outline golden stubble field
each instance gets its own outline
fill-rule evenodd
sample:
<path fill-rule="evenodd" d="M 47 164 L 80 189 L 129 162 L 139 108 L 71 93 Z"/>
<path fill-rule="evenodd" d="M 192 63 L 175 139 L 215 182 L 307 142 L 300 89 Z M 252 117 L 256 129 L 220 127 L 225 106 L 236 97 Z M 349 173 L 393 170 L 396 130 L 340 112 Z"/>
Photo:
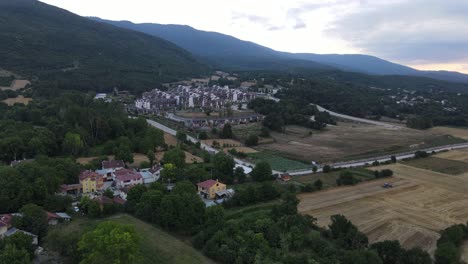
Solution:
<path fill-rule="evenodd" d="M 438 231 L 454 224 L 468 222 L 468 178 L 466 174 L 454 175 L 444 174 L 400 164 L 380 166 L 376 169 L 393 169 L 395 176 L 391 178 L 363 183 L 356 186 L 336 188 L 314 193 L 300 195 L 299 212 L 306 214 L 310 214 L 318 219 L 318 225 L 327 226 L 333 214 L 343 214 L 348 218 L 363 232 L 368 236 L 371 242 L 376 242 L 384 240 L 399 240 L 405 248 L 419 247 L 433 254 L 436 247 L 436 242 L 439 237 Z M 384 182 L 392 182 L 395 187 L 387 189 L 381 187 Z M 468 244 L 463 249 L 466 259 L 468 251 Z M 441 156 L 450 156 L 447 152 Z M 461 152 L 467 157 L 468 152 Z"/>

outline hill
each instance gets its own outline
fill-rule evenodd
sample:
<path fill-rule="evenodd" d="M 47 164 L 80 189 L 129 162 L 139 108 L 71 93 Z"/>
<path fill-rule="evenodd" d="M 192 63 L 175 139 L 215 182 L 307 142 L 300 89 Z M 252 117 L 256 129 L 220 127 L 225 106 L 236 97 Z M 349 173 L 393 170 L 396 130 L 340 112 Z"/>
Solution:
<path fill-rule="evenodd" d="M 218 65 L 230 68 L 250 69 L 244 65 L 248 65 L 252 68 L 264 70 L 275 70 L 279 66 L 284 67 L 285 61 L 289 68 L 299 68 L 310 67 L 316 69 L 329 69 L 333 68 L 346 71 L 362 73 L 374 75 L 402 75 L 426 77 L 441 80 L 456 82 L 463 82 L 468 83 L 468 75 L 456 72 L 438 71 L 421 71 L 402 65 L 394 63 L 372 56 L 357 54 L 339 55 L 341 54 L 326 54 L 296 53 L 280 52 L 251 42 L 245 41 L 223 34 L 198 30 L 188 26 L 179 25 L 143 24 L 136 24 L 126 21 L 110 21 L 97 18 L 92 19 L 108 23 L 113 25 L 138 31 L 163 38 L 174 43 L 198 56 Z M 306 61 L 316 63 L 310 66 Z M 251 66 L 255 60 L 255 67 Z M 268 63 L 275 60 L 274 64 Z"/>
<path fill-rule="evenodd" d="M 167 41 L 153 36 L 93 21 L 79 16 L 64 10 L 33 0 L 0 0 L 0 67 L 39 81 L 40 87 L 55 88 L 62 88 L 82 90 L 110 90 L 114 86 L 135 91 L 139 91 L 153 87 L 158 83 L 201 74 L 207 71 L 207 66 L 202 65 L 186 51 Z"/>

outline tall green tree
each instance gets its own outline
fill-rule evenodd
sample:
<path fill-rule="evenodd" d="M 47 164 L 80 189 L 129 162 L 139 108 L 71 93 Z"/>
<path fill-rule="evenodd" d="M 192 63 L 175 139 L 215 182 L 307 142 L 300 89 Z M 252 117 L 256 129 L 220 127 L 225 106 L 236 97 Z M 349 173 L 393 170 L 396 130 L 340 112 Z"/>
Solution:
<path fill-rule="evenodd" d="M 24 249 L 19 249 L 17 248 L 13 245 L 7 245 L 5 248 L 0 251 L 0 263 L 5 264 L 30 264 L 31 262 L 28 252 Z"/>
<path fill-rule="evenodd" d="M 81 151 L 84 147 L 84 143 L 82 139 L 81 138 L 80 134 L 68 132 L 65 136 L 63 143 L 63 148 L 64 152 L 70 154 L 74 156 L 77 156 Z"/>
<path fill-rule="evenodd" d="M 256 165 L 250 174 L 253 180 L 256 181 L 263 181 L 272 180 L 272 170 L 270 166 L 267 162 L 263 161 L 260 162 L 256 164 Z"/>
<path fill-rule="evenodd" d="M 234 135 L 233 136 L 232 127 L 230 123 L 228 123 L 224 125 L 221 133 L 221 137 L 227 139 L 232 139 Z"/>
<path fill-rule="evenodd" d="M 231 183 L 233 182 L 233 178 L 235 163 L 232 157 L 228 155 L 221 151 L 214 155 L 213 161 L 214 165 L 215 176 L 221 180 L 221 181 L 225 181 L 227 183 Z"/>
<path fill-rule="evenodd" d="M 47 215 L 43 208 L 34 204 L 27 204 L 22 207 L 19 211 L 21 214 L 21 216 L 15 216 L 13 219 L 13 225 L 18 228 L 25 230 L 37 235 L 41 238 L 47 234 L 48 223 L 47 219 Z"/>
<path fill-rule="evenodd" d="M 93 230 L 83 235 L 82 239 L 78 243 L 79 250 L 83 256 L 83 260 L 79 263 L 84 264 L 112 263 L 112 264 L 135 263 L 139 257 L 139 248 L 140 238 L 136 232 L 134 227 L 129 225 L 120 224 L 108 221 L 100 224 Z"/>
<path fill-rule="evenodd" d="M 178 148 L 174 148 L 165 152 L 162 161 L 164 164 L 169 163 L 170 163 L 174 165 L 178 168 L 182 168 L 185 167 L 185 153 L 182 149 Z"/>

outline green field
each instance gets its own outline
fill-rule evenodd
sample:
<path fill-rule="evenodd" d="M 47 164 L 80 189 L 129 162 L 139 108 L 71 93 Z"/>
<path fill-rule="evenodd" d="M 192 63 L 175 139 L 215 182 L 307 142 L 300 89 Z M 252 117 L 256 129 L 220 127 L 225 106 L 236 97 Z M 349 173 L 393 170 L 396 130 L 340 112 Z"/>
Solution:
<path fill-rule="evenodd" d="M 263 152 L 251 153 L 247 156 L 255 162 L 261 161 L 265 161 L 270 164 L 270 165 L 273 170 L 282 171 L 295 170 L 306 169 L 310 169 L 312 166 L 301 162 L 281 157 L 271 153 L 262 151 Z"/>
<path fill-rule="evenodd" d="M 106 221 L 112 221 L 124 224 L 128 224 L 134 226 L 137 232 L 141 237 L 140 249 L 142 258 L 139 262 L 140 264 L 167 263 L 167 264 L 178 263 L 182 264 L 189 263 L 216 263 L 201 254 L 187 242 L 185 242 L 167 233 L 152 225 L 135 218 L 129 215 L 124 214 L 122 215 L 118 215 L 103 219 L 92 220 L 85 218 L 74 219 L 71 223 L 57 228 L 63 228 L 65 232 L 71 232 L 75 230 L 86 232 L 91 230 L 101 222 Z"/>
<path fill-rule="evenodd" d="M 304 184 L 313 183 L 320 179 L 323 183 L 323 188 L 327 188 L 337 186 L 336 180 L 340 177 L 338 176 L 344 171 L 333 171 L 329 173 L 319 173 L 293 177 L 294 181 Z M 374 172 L 366 169 L 351 169 L 350 171 L 356 179 L 363 181 L 374 179 Z"/>
<path fill-rule="evenodd" d="M 468 163 L 462 161 L 452 160 L 435 157 L 428 157 L 426 158 L 418 159 L 402 162 L 403 164 L 419 168 L 433 171 L 446 174 L 452 175 L 456 175 L 468 172 Z"/>

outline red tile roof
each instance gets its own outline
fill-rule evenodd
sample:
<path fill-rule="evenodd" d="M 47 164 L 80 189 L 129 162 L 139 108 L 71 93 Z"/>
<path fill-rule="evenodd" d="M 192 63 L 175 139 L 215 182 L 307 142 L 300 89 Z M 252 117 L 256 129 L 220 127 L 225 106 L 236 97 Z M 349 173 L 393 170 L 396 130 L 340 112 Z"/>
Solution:
<path fill-rule="evenodd" d="M 98 181 L 102 179 L 103 177 L 103 176 L 92 171 L 88 170 L 84 171 L 82 171 L 79 176 L 80 182 L 81 180 L 90 179 L 94 181 Z"/>
<path fill-rule="evenodd" d="M 117 180 L 125 182 L 133 180 L 138 180 L 142 179 L 142 177 L 139 173 L 132 170 L 126 169 L 120 169 L 115 171 L 115 175 Z"/>
<path fill-rule="evenodd" d="M 122 205 L 126 203 L 127 202 L 123 199 L 117 196 L 113 198 L 113 201 L 114 203 Z"/>
<path fill-rule="evenodd" d="M 205 189 L 209 189 L 210 188 L 217 183 L 219 182 L 211 179 L 209 180 L 207 180 L 203 182 L 198 183 L 197 186 L 201 187 Z"/>
<path fill-rule="evenodd" d="M 50 221 L 52 219 L 56 219 L 61 218 L 56 214 L 51 212 L 47 212 L 47 220 Z"/>
<path fill-rule="evenodd" d="M 0 226 L 4 225 L 8 227 L 10 227 L 12 223 L 13 216 L 10 214 L 2 214 L 4 215 L 0 215 Z"/>
<path fill-rule="evenodd" d="M 105 169 L 110 169 L 123 168 L 125 167 L 125 163 L 121 160 L 112 160 L 110 161 L 102 161 L 102 168 Z"/>

